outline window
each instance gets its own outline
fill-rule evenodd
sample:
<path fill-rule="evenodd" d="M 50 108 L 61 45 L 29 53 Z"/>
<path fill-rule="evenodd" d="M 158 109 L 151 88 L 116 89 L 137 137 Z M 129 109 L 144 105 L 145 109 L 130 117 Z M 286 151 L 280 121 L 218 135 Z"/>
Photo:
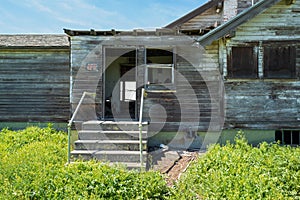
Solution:
<path fill-rule="evenodd" d="M 296 74 L 295 72 L 296 64 L 296 50 L 295 46 L 265 46 L 264 49 L 264 77 L 267 78 L 295 78 Z"/>
<path fill-rule="evenodd" d="M 147 84 L 170 84 L 174 83 L 174 65 L 172 64 L 149 64 L 151 65 L 147 65 L 147 80 L 148 80 Z"/>
<path fill-rule="evenodd" d="M 256 43 L 241 44 L 241 46 L 228 47 L 227 68 L 227 78 L 263 78 L 272 79 L 276 78 L 280 79 L 291 78 L 296 78 L 296 67 L 297 49 L 294 42 L 262 42 Z"/>
<path fill-rule="evenodd" d="M 136 82 L 134 81 L 120 81 L 120 101 L 126 101 L 124 102 L 135 101 L 136 99 Z"/>
<path fill-rule="evenodd" d="M 275 142 L 280 141 L 280 144 L 289 145 L 299 145 L 300 143 L 300 131 L 294 130 L 276 130 L 275 133 Z"/>
<path fill-rule="evenodd" d="M 257 55 L 255 51 L 254 53 L 254 47 L 232 47 L 231 49 L 231 53 L 229 54 L 228 65 L 228 77 L 231 78 L 257 78 L 258 76 L 257 63 Z"/>
<path fill-rule="evenodd" d="M 161 89 L 165 89 L 168 85 L 167 89 L 168 88 L 174 84 L 174 58 L 173 49 L 147 49 L 146 58 L 147 62 L 146 67 L 146 74 L 145 81 L 149 89 L 155 89 L 153 88 Z"/>

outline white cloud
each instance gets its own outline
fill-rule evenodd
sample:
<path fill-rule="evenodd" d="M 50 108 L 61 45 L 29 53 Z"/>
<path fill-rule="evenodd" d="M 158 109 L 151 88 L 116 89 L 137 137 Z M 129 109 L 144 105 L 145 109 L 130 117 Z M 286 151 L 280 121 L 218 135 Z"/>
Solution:
<path fill-rule="evenodd" d="M 144 1 L 136 0 L 115 0 L 111 1 L 97 0 L 24 0 L 20 1 L 10 0 L 6 0 L 9 2 L 8 11 L 4 8 L 0 10 L 2 17 L 0 20 L 4 25 L 3 29 L 11 30 L 7 32 L 36 33 L 63 33 L 62 28 L 79 29 L 102 29 L 100 30 L 117 29 L 122 30 L 126 29 L 156 27 L 164 26 L 174 20 L 186 13 L 186 6 L 182 5 L 192 3 L 200 0 L 166 0 L 162 1 L 156 0 L 148 0 Z"/>

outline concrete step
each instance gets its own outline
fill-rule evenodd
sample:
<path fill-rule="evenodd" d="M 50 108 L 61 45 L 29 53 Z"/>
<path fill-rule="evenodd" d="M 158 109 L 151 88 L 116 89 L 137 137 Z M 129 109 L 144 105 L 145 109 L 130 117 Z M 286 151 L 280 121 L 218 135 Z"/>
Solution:
<path fill-rule="evenodd" d="M 82 130 L 92 130 L 113 131 L 135 131 L 139 130 L 139 123 L 136 121 L 100 121 L 94 120 L 96 121 L 88 121 L 83 123 L 82 126 Z M 145 125 L 149 124 L 147 122 L 143 122 L 142 125 L 143 125 L 143 129 L 144 131 L 147 130 L 147 126 Z"/>
<path fill-rule="evenodd" d="M 139 163 L 140 161 L 140 152 L 138 151 L 128 151 L 120 150 L 122 151 L 116 150 L 75 150 L 71 152 L 71 155 L 75 158 L 79 158 L 85 160 L 97 159 L 102 161 L 117 162 L 124 163 L 128 162 L 133 163 Z M 143 150 L 143 160 L 146 164 L 147 160 L 147 152 Z"/>
<path fill-rule="evenodd" d="M 120 150 L 135 151 L 139 151 L 139 144 L 140 146 L 139 140 L 77 140 L 79 141 L 75 141 L 75 149 L 78 150 Z M 147 150 L 147 141 L 144 140 L 143 142 L 142 140 L 143 150 Z"/>
<path fill-rule="evenodd" d="M 108 164 L 108 165 L 113 167 L 114 166 L 123 166 L 130 170 L 136 170 L 140 171 L 141 169 L 146 170 L 147 170 L 147 164 L 145 163 L 144 162 L 142 168 L 140 163 L 132 162 L 113 162 L 115 163 L 110 162 L 106 164 Z M 75 164 L 75 165 L 80 163 L 82 162 L 78 162 L 75 161 L 70 163 L 71 164 Z"/>
<path fill-rule="evenodd" d="M 83 131 L 79 131 L 78 136 L 79 139 L 82 140 L 139 140 L 139 131 L 108 131 L 90 130 L 81 130 Z M 145 139 L 147 138 L 147 131 L 142 131 L 142 138 Z"/>
<path fill-rule="evenodd" d="M 119 165 L 119 164 L 126 167 L 126 168 L 130 170 L 136 170 L 134 169 L 139 170 L 141 169 L 141 165 L 140 163 L 132 162 L 126 162 L 118 163 L 120 162 L 116 162 L 114 163 L 110 163 L 110 165 Z M 145 171 L 146 167 L 146 163 L 143 163 L 142 169 L 143 168 Z"/>

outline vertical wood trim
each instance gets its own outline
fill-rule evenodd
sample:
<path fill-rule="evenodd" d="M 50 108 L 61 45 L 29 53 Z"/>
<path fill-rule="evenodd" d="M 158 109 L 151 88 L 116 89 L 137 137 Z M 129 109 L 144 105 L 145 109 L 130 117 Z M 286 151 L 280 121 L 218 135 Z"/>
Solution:
<path fill-rule="evenodd" d="M 222 77 L 226 77 L 227 75 L 226 60 L 225 58 L 227 57 L 223 55 L 226 55 L 226 51 L 225 49 L 227 48 L 224 48 L 225 46 L 223 39 L 220 39 L 219 42 L 219 66 L 220 74 L 224 76 Z"/>
<path fill-rule="evenodd" d="M 105 90 L 105 85 L 106 77 L 105 79 L 106 63 L 106 50 L 104 46 L 102 46 L 102 53 L 103 57 L 102 62 L 102 87 L 103 85 L 102 90 L 102 106 L 101 104 L 102 110 L 102 114 L 101 112 L 102 119 L 105 119 L 105 95 L 106 97 Z"/>
<path fill-rule="evenodd" d="M 137 73 L 137 79 L 136 79 L 138 87 L 139 86 L 145 86 L 145 82 L 146 76 L 145 78 L 146 72 L 146 68 L 145 70 L 146 62 L 146 50 L 145 46 L 139 46 L 136 50 L 136 55 Z M 141 110 L 140 109 L 141 88 L 137 88 L 136 94 L 137 100 L 136 98 L 137 104 L 136 102 L 137 107 L 137 111 Z M 136 112 L 136 119 L 139 119 L 139 112 Z"/>
<path fill-rule="evenodd" d="M 232 48 L 233 47 L 229 46 L 225 49 L 227 49 L 226 56 L 227 57 L 226 62 L 226 67 L 227 65 L 226 72 L 226 76 L 232 77 L 232 74 L 227 73 L 229 72 L 232 72 Z"/>
<path fill-rule="evenodd" d="M 261 80 L 264 76 L 264 52 L 263 48 L 264 49 L 262 45 L 262 43 L 260 40 L 257 52 L 258 58 L 258 76 Z"/>
<path fill-rule="evenodd" d="M 176 47 L 174 47 L 172 48 L 173 54 L 173 61 L 172 76 L 172 82 L 175 86 L 176 85 L 175 72 L 177 69 L 176 65 L 177 66 L 176 60 L 178 59 L 176 59 L 177 51 Z"/>

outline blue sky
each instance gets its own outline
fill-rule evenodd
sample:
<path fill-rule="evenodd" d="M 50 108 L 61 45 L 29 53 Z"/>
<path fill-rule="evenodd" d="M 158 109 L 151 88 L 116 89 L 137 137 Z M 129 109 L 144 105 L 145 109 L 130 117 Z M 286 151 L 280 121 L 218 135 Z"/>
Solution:
<path fill-rule="evenodd" d="M 0 34 L 12 34 L 35 33 L 63 33 L 63 28 L 81 30 L 87 30 L 91 29 L 100 30 L 109 30 L 113 29 L 120 30 L 131 30 L 137 28 L 142 28 L 146 29 L 153 28 L 162 27 L 166 25 L 205 3 L 208 0 L 0 0 L 0 11 L 1 15 L 0 22 Z"/>

